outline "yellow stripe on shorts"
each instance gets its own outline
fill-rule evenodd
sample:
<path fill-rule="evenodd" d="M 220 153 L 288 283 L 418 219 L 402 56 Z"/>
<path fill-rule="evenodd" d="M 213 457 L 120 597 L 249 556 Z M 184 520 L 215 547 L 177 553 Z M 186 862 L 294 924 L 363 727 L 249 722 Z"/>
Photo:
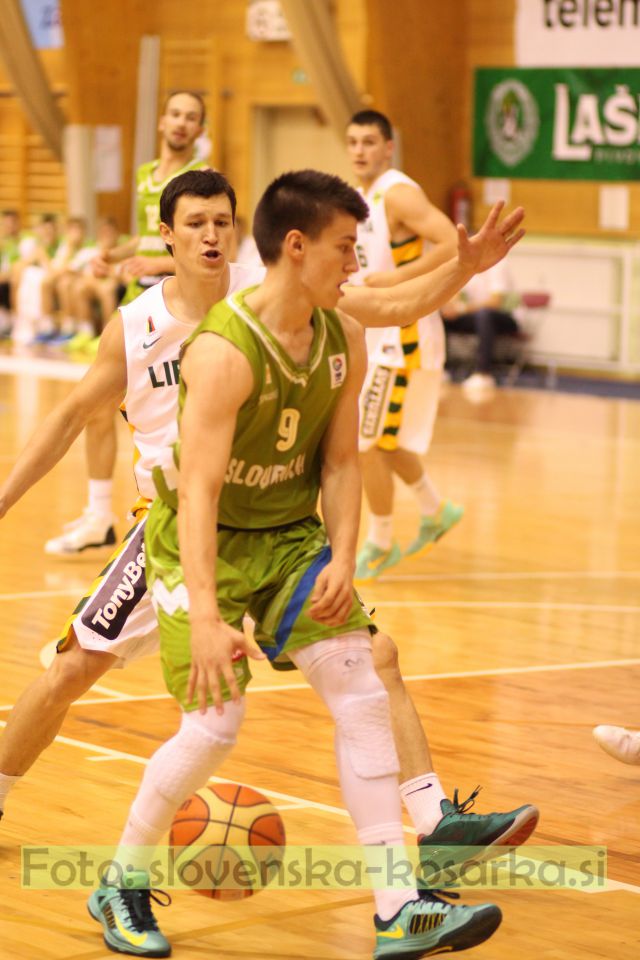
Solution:
<path fill-rule="evenodd" d="M 419 344 L 418 323 L 400 328 L 400 339 L 405 361 L 406 370 L 420 369 L 421 363 Z M 412 262 L 422 255 L 423 242 L 421 237 L 413 236 L 399 243 L 391 244 L 392 256 L 396 267 Z"/>
<path fill-rule="evenodd" d="M 392 389 L 381 436 L 377 444 L 379 448 L 388 451 L 395 451 L 398 446 L 398 435 L 402 420 L 402 412 L 408 381 L 408 369 L 401 369 L 396 372 L 394 385 Z"/>

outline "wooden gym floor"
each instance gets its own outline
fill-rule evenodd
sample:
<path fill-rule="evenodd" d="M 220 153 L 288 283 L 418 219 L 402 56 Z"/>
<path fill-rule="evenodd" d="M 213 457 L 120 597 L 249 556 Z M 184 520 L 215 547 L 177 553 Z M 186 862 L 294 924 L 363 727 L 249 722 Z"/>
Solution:
<path fill-rule="evenodd" d="M 505 913 L 495 937 L 469 954 L 481 960 L 636 960 L 640 952 L 640 768 L 621 765 L 603 753 L 591 736 L 592 725 L 605 722 L 640 727 L 640 562 L 639 553 L 640 403 L 538 392 L 501 391 L 486 405 L 472 406 L 454 386 L 444 396 L 428 465 L 443 494 L 465 505 L 465 519 L 428 555 L 403 564 L 363 592 L 381 624 L 399 643 L 405 677 L 428 733 L 440 775 L 450 795 L 457 785 L 463 798 L 482 783 L 476 811 L 505 810 L 529 800 L 542 809 L 537 844 L 607 846 L 609 889 L 471 890 L 464 902 L 496 901 Z M 166 695 L 156 658 L 113 672 L 71 709 L 60 736 L 10 796 L 0 830 L 0 960 L 92 960 L 110 955 L 85 907 L 87 892 L 79 889 L 27 890 L 20 883 L 20 845 L 116 843 L 146 759 L 175 728 L 177 711 Z M 85 494 L 84 450 L 78 441 L 63 462 L 2 520 L 0 542 L 1 722 L 22 689 L 51 656 L 51 641 L 102 562 L 97 557 L 65 561 L 43 555 L 43 542 L 83 509 Z M 338 791 L 329 719 L 296 674 L 275 674 L 267 667 L 257 671 L 239 744 L 217 775 L 264 790 L 282 811 L 290 843 L 354 843 L 354 834 Z M 170 909 L 156 911 L 178 959 L 259 960 L 268 956 L 290 960 L 364 960 L 372 955 L 372 902 L 366 891 L 266 891 L 248 901 L 223 904 L 179 890 Z M 0 456 L 2 477 L 39 419 L 69 388 L 69 384 L 25 373 L 0 375 Z M 121 534 L 132 493 L 129 440 L 123 425 L 116 481 Z M 412 535 L 416 510 L 404 490 L 397 490 L 397 533 L 404 544 Z"/>

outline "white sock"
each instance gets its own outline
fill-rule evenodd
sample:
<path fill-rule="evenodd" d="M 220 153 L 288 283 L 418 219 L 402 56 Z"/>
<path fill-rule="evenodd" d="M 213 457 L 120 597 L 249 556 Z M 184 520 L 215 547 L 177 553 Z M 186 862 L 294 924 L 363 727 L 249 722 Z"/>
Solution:
<path fill-rule="evenodd" d="M 21 779 L 21 776 L 11 776 L 0 773 L 0 810 L 4 811 L 5 800 L 11 790 L 17 781 Z"/>
<path fill-rule="evenodd" d="M 144 810 L 139 795 L 130 810 L 125 828 L 114 857 L 114 864 L 118 864 L 116 871 L 148 870 L 156 848 L 162 837 L 170 827 L 175 811 L 173 804 L 168 804 L 167 817 L 163 818 L 160 825 L 149 823 L 149 811 Z M 107 880 L 118 883 L 120 878 L 116 872 L 112 877 L 108 870 L 105 876 Z M 142 807 L 147 819 L 143 819 L 137 810 Z"/>
<path fill-rule="evenodd" d="M 102 480 L 89 479 L 88 486 L 88 505 L 90 512 L 107 520 L 111 521 L 113 513 L 112 508 L 112 499 L 113 483 L 112 479 Z"/>
<path fill-rule="evenodd" d="M 437 513 L 441 503 L 441 498 L 438 492 L 431 482 L 427 474 L 423 473 L 422 477 L 417 482 L 408 485 L 416 499 L 422 516 L 427 516 L 432 517 Z"/>
<path fill-rule="evenodd" d="M 53 318 L 49 315 L 43 315 L 40 319 L 37 324 L 37 329 L 39 333 L 47 334 L 53 332 L 56 328 Z"/>
<path fill-rule="evenodd" d="M 358 830 L 358 838 L 363 847 L 364 860 L 371 869 L 371 875 L 375 877 L 380 875 L 378 868 L 381 862 L 380 851 L 380 846 L 393 846 L 397 853 L 396 862 L 410 862 L 405 850 L 402 822 L 392 822 Z M 417 891 L 414 885 L 410 887 L 400 888 L 378 889 L 374 887 L 373 892 L 377 914 L 381 920 L 389 920 L 398 912 L 405 903 L 417 899 Z"/>
<path fill-rule="evenodd" d="M 61 323 L 60 329 L 63 334 L 67 334 L 75 332 L 76 328 L 76 321 L 74 317 L 69 316 L 65 316 Z"/>
<path fill-rule="evenodd" d="M 441 785 L 438 776 L 434 771 L 403 782 L 400 786 L 400 794 L 414 826 L 419 834 L 430 834 L 442 817 L 442 813 L 440 805 L 441 800 L 447 797 Z"/>
<path fill-rule="evenodd" d="M 369 526 L 367 539 L 381 549 L 386 550 L 390 549 L 392 542 L 392 531 L 393 519 L 392 515 L 382 516 L 378 516 L 371 514 L 369 520 Z"/>

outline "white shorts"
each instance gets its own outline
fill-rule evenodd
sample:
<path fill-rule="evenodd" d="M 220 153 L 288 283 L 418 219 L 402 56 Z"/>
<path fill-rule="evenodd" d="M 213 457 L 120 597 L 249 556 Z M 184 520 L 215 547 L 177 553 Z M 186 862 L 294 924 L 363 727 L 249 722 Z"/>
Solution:
<path fill-rule="evenodd" d="M 422 369 L 408 370 L 375 365 L 369 365 L 360 398 L 359 448 L 362 453 L 375 446 L 390 451 L 400 448 L 423 456 L 429 448 L 438 407 L 442 374 L 440 369 Z"/>
<path fill-rule="evenodd" d="M 159 650 L 159 636 L 157 620 L 146 585 L 144 535 L 146 515 L 130 531 L 111 557 L 106 567 L 92 585 L 91 590 L 80 602 L 65 626 L 63 634 L 57 645 L 58 652 L 63 652 L 74 634 L 81 648 L 111 654 L 120 659 L 116 666 L 123 667 L 127 662 Z"/>

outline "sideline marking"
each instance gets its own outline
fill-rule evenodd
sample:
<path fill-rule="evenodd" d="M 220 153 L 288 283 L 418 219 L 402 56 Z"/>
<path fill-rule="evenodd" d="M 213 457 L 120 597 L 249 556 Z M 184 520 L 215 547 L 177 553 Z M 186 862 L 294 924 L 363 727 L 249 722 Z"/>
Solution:
<path fill-rule="evenodd" d="M 517 675 L 532 673 L 554 672 L 574 670 L 601 669 L 629 666 L 640 666 L 640 658 L 625 659 L 562 664 L 548 664 L 519 667 L 494 668 L 455 672 L 409 675 L 403 677 L 405 682 Z M 155 701 L 173 699 L 169 693 L 162 693 L 143 695 L 128 695 L 114 691 L 114 697 L 80 699 L 73 702 L 70 706 L 102 705 L 111 703 Z M 288 684 L 248 686 L 246 693 L 269 693 L 287 690 L 311 690 L 306 682 Z M 12 710 L 13 704 L 0 705 L 0 711 Z M 92 690 L 100 689 L 95 685 Z M 109 688 L 99 688 L 105 691 Z"/>
<path fill-rule="evenodd" d="M 76 382 L 82 379 L 91 364 L 84 362 L 77 363 L 62 359 L 35 357 L 28 355 L 10 355 L 2 354 L 0 358 L 0 373 L 30 375 L 35 377 L 70 382 Z"/>
<path fill-rule="evenodd" d="M 345 818 L 350 819 L 350 815 L 346 809 L 314 801 L 265 788 L 260 785 L 260 791 L 265 795 L 285 802 L 283 809 L 313 809 Z M 66 737 L 58 736 L 55 741 L 98 755 L 98 757 L 89 757 L 85 759 L 104 759 L 125 760 L 142 765 L 148 765 L 149 759 L 137 755 L 115 750 Z M 623 890 L 636 894 L 640 894 L 640 887 L 623 882 L 607 879 L 607 888 L 584 891 L 590 893 L 605 893 L 614 890 Z M 212 776 L 207 782 L 220 783 L 233 783 L 241 785 L 238 781 Z M 417 830 L 412 827 L 403 826 L 403 831 L 416 836 Z M 6 726 L 5 721 L 0 721 L 0 726 Z"/>

